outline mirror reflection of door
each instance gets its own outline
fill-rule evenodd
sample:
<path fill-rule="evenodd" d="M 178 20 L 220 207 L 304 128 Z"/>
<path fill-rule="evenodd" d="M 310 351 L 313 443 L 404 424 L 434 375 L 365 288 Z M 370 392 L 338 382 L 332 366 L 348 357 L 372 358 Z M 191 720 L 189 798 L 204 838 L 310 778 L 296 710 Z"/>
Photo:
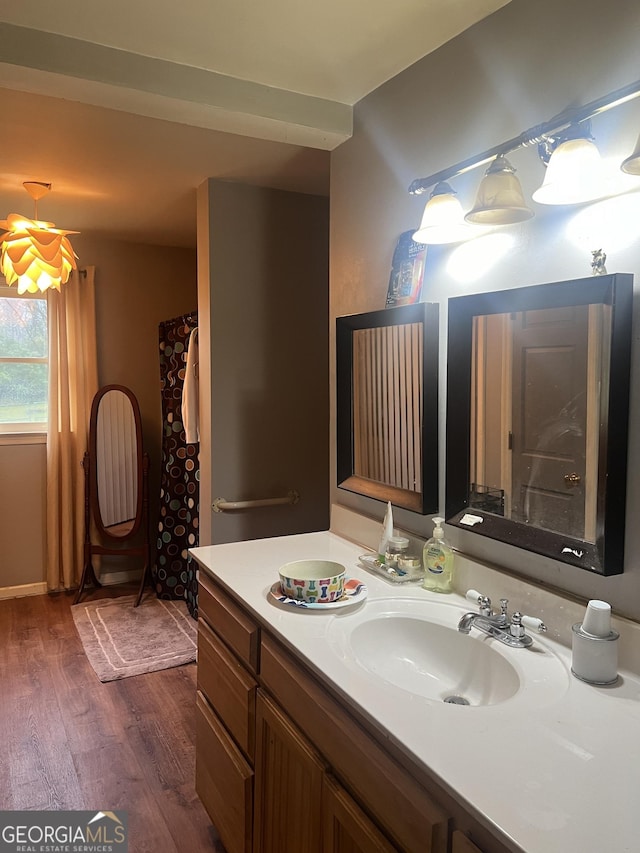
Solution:
<path fill-rule="evenodd" d="M 127 536 L 133 528 L 136 517 L 139 485 L 137 481 L 138 465 L 136 427 L 132 405 L 126 394 L 118 390 L 110 390 L 102 398 L 99 405 L 97 421 L 96 462 L 97 489 L 99 510 L 103 525 L 112 536 Z"/>
<path fill-rule="evenodd" d="M 587 396 L 586 389 L 588 342 L 588 305 L 565 308 L 522 312 L 513 317 L 513 367 L 512 518 L 585 540 L 586 412 Z"/>
<path fill-rule="evenodd" d="M 533 526 L 595 543 L 597 502 L 597 471 L 600 415 L 600 383 L 607 356 L 608 307 L 603 305 L 590 305 L 474 317 L 473 420 L 475 431 L 471 451 L 471 505 Z"/>
<path fill-rule="evenodd" d="M 412 492 L 422 492 L 422 449 L 421 445 L 422 425 L 423 354 L 422 327 L 420 323 L 355 330 L 353 334 L 353 409 L 354 475 Z"/>

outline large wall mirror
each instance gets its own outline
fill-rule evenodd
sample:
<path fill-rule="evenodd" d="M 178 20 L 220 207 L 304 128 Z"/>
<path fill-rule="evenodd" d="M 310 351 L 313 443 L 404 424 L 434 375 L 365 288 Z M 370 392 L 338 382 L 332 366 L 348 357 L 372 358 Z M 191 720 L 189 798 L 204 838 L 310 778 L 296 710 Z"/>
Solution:
<path fill-rule="evenodd" d="M 93 566 L 93 556 L 124 556 L 135 555 L 143 557 L 144 565 L 136 607 L 140 601 L 149 569 L 148 494 L 148 456 L 143 450 L 141 417 L 137 399 L 128 387 L 117 385 L 108 385 L 100 389 L 93 398 L 89 429 L 89 449 L 82 462 L 85 474 L 85 534 L 83 574 L 75 602 L 79 601 L 86 584 L 100 585 Z M 142 542 L 131 545 L 127 542 L 134 538 L 141 531 Z"/>
<path fill-rule="evenodd" d="M 449 299 L 446 516 L 450 524 L 607 576 L 623 572 L 632 295 L 632 275 L 605 275 L 583 279 Z"/>
<path fill-rule="evenodd" d="M 341 488 L 423 514 L 438 511 L 438 305 L 422 303 L 367 313 L 336 318 L 337 420 L 337 483 Z"/>

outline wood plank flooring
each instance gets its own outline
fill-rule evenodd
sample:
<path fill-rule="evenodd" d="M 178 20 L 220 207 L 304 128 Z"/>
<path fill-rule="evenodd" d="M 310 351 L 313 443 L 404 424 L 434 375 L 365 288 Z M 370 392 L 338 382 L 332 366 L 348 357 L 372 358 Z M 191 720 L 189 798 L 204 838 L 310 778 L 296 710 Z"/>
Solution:
<path fill-rule="evenodd" d="M 98 680 L 85 655 L 71 615 L 72 593 L 0 600 L 0 810 L 38 809 L 55 810 L 126 810 L 129 818 L 129 853 L 225 852 L 194 789 L 196 664 L 192 664 L 103 684 Z M 82 599 L 130 594 L 135 590 L 127 586 L 91 592 Z"/>

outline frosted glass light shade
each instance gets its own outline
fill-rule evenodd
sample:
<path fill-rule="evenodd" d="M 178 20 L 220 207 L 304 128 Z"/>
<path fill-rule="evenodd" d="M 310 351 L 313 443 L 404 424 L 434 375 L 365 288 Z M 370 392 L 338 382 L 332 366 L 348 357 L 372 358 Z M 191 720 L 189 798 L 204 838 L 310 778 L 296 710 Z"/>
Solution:
<path fill-rule="evenodd" d="M 560 144 L 551 155 L 543 184 L 533 194 L 533 200 L 541 204 L 558 205 L 565 205 L 585 203 L 608 195 L 611 191 L 606 182 L 603 165 L 597 146 L 590 140 L 582 138 L 568 140 Z"/>
<path fill-rule="evenodd" d="M 535 213 L 526 205 L 521 185 L 515 174 L 515 170 L 503 155 L 499 155 L 488 168 L 480 184 L 473 209 L 465 215 L 465 221 L 486 225 L 499 225 L 512 224 L 530 219 Z"/>
<path fill-rule="evenodd" d="M 624 160 L 620 167 L 623 172 L 633 175 L 640 175 L 640 137 L 639 137 L 633 152 L 628 158 Z"/>
<path fill-rule="evenodd" d="M 412 236 L 413 240 L 422 244 L 444 244 L 460 242 L 471 237 L 472 229 L 464 220 L 463 209 L 452 188 L 446 182 L 440 182 L 434 189 L 425 207 L 419 229 Z"/>

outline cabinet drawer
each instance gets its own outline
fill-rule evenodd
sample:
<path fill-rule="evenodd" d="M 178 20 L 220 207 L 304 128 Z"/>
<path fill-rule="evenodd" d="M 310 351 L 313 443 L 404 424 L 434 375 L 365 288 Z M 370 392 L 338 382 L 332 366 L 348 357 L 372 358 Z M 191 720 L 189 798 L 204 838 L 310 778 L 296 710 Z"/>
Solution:
<path fill-rule="evenodd" d="M 258 673 L 259 637 L 259 628 L 226 593 L 221 590 L 202 570 L 199 579 L 199 596 L 198 603 L 199 613 L 224 640 L 227 644 L 254 673 Z"/>
<path fill-rule="evenodd" d="M 252 844 L 252 816 L 253 772 L 200 692 L 198 691 L 196 701 L 196 791 L 220 836 L 227 853 L 250 853 Z"/>
<path fill-rule="evenodd" d="M 448 846 L 448 816 L 417 782 L 379 746 L 331 696 L 301 667 L 287 665 L 285 652 L 275 641 L 265 635 L 262 642 L 261 657 L 261 678 L 263 686 L 268 689 L 324 757 L 343 784 L 348 785 L 353 795 L 401 849 L 413 853 L 445 853 Z"/>
<path fill-rule="evenodd" d="M 255 707 L 257 683 L 238 660 L 225 646 L 203 620 L 198 621 L 198 656 L 197 679 L 198 689 L 202 692 L 237 743 L 252 763 L 254 758 L 255 724 Z"/>

